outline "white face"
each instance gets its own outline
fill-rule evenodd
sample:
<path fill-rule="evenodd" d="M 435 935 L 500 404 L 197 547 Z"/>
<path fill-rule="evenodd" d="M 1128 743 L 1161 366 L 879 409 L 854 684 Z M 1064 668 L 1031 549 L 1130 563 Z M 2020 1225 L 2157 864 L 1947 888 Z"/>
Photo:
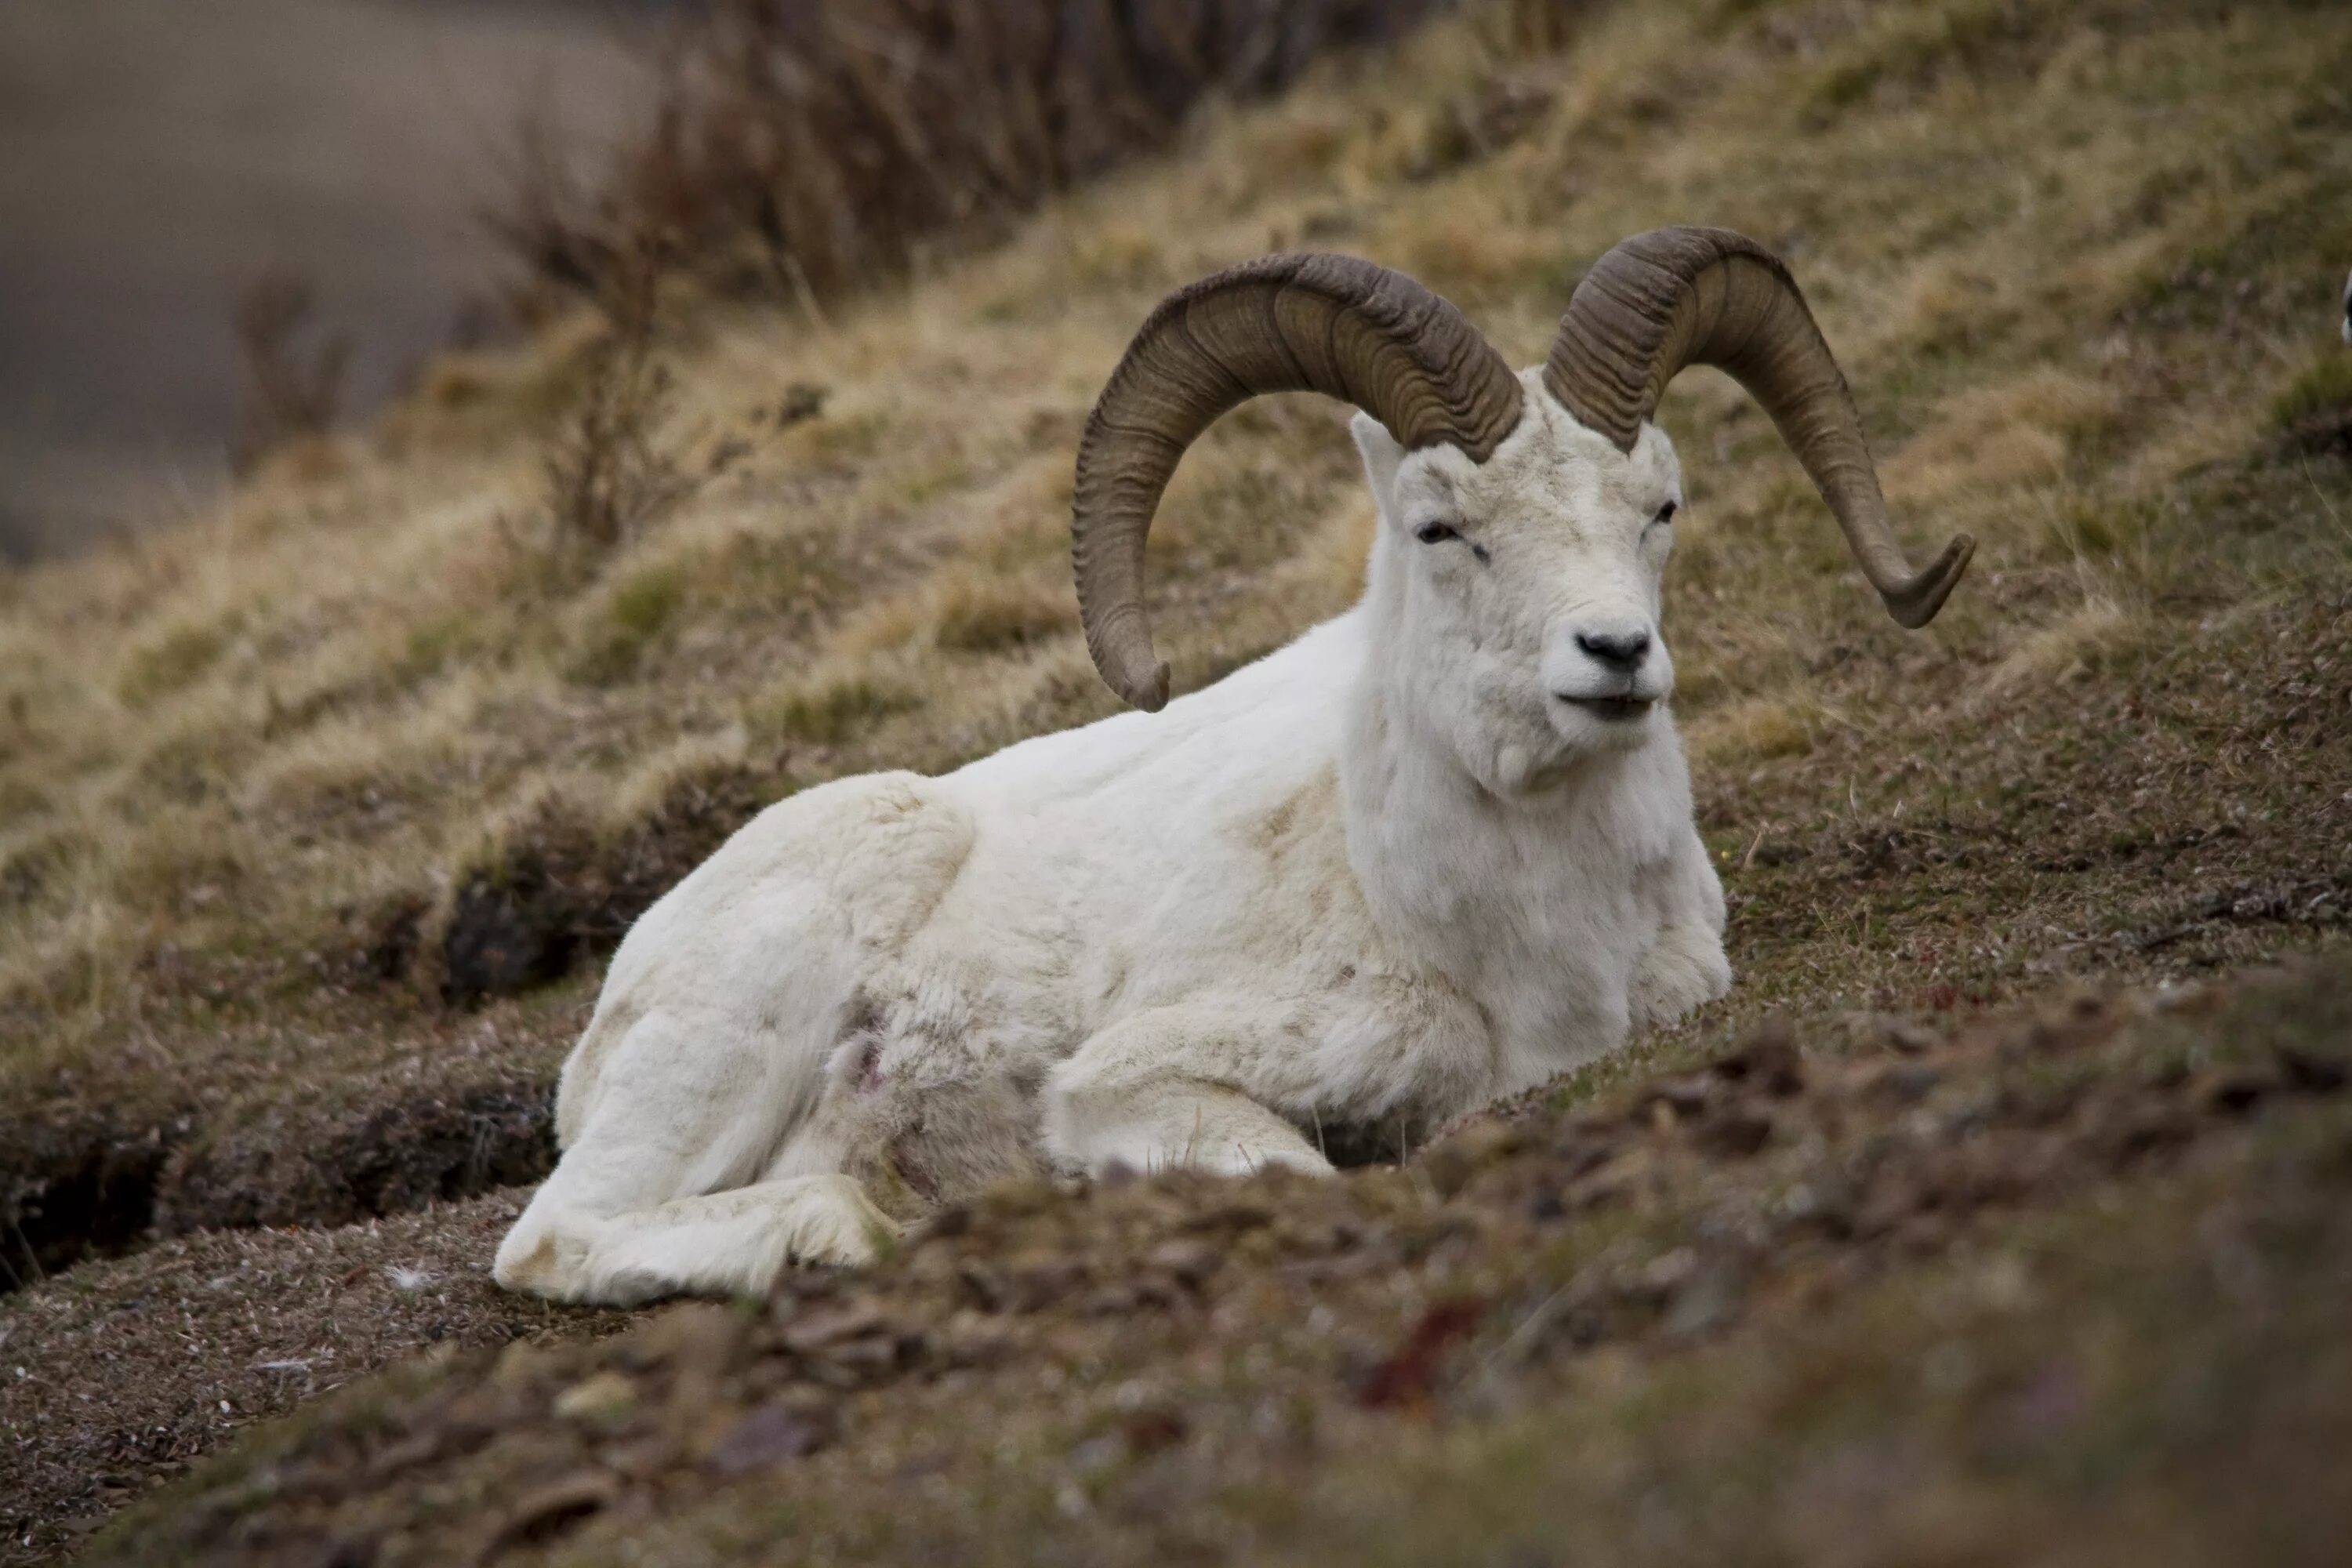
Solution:
<path fill-rule="evenodd" d="M 1529 371 L 1522 375 L 1528 414 L 1486 464 L 1475 464 L 1452 446 L 1405 454 L 1378 422 L 1359 414 L 1353 426 L 1381 517 L 1371 584 L 1395 625 L 1385 649 L 1392 684 L 1489 790 L 1520 795 L 1559 779 L 1581 755 L 1631 747 L 1648 737 L 1673 687 L 1673 667 L 1658 625 L 1661 581 L 1682 496 L 1678 461 L 1664 433 L 1647 425 L 1630 456 L 1573 420 Z"/>

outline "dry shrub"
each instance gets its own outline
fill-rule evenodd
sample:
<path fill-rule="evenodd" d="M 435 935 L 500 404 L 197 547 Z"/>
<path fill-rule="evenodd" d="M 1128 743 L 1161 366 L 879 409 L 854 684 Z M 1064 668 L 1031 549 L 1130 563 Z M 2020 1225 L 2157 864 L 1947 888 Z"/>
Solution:
<path fill-rule="evenodd" d="M 562 422 L 543 460 L 552 526 L 551 553 L 559 565 L 577 566 L 601 560 L 682 499 L 689 488 L 683 474 L 656 441 L 676 390 L 672 374 L 655 355 L 655 317 L 663 264 L 652 246 L 633 245 L 619 271 L 608 279 L 604 307 L 607 329 L 589 350 L 583 384 L 577 403 Z"/>
<path fill-rule="evenodd" d="M 1171 139 L 1188 110 L 1207 94 L 1259 95 L 1286 86 L 1326 48 L 1391 37 L 1444 6 L 1443 0 L 719 0 L 670 37 L 665 98 L 648 131 L 617 158 L 596 190 L 579 186 L 547 134 L 526 132 L 515 190 L 491 224 L 542 292 L 598 291 L 623 268 L 635 237 L 659 234 L 708 287 L 795 298 L 814 313 L 818 296 L 906 267 L 924 242 L 980 237 L 1055 191 Z"/>
<path fill-rule="evenodd" d="M 229 453 L 235 471 L 247 474 L 271 453 L 294 441 L 325 435 L 331 429 L 339 411 L 352 344 L 347 333 L 320 333 L 314 329 L 315 290 L 306 279 L 275 268 L 256 279 L 240 295 L 233 321 L 242 359 L 244 388 L 238 426 Z"/>

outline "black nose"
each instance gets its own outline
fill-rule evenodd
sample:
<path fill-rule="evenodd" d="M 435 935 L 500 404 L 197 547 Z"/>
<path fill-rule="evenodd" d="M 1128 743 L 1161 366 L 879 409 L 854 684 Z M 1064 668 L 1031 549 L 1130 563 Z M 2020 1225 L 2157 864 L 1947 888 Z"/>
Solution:
<path fill-rule="evenodd" d="M 1580 634 L 1576 640 L 1580 649 L 1599 663 L 1621 671 L 1630 671 L 1639 667 L 1650 648 L 1652 638 L 1646 631 L 1624 634 Z"/>

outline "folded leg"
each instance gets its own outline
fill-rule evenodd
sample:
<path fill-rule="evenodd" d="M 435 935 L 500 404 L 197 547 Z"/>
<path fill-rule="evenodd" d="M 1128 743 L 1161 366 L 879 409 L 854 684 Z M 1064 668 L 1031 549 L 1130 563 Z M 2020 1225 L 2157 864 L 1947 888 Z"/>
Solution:
<path fill-rule="evenodd" d="M 1144 1171 L 1185 1167 L 1238 1175 L 1275 1164 L 1326 1174 L 1333 1168 L 1295 1125 L 1235 1086 L 1244 1062 L 1263 1047 L 1232 1012 L 1221 1008 L 1177 1006 L 1139 1015 L 1097 1035 L 1048 1077 L 1044 1121 L 1047 1148 L 1055 1158 L 1096 1173 L 1116 1163 Z"/>

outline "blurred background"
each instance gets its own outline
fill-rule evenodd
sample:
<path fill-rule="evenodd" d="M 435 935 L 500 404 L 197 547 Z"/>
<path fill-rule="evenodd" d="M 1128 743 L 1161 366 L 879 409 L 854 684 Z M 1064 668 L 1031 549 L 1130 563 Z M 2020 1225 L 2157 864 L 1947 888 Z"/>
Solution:
<path fill-rule="evenodd" d="M 20 560 L 67 552 L 201 507 L 219 491 L 239 441 L 241 331 L 307 334 L 316 361 L 347 343 L 334 397 L 346 417 L 376 407 L 428 352 L 494 329 L 500 256 L 482 217 L 511 177 L 524 116 L 568 155 L 590 165 L 646 106 L 654 75 L 644 38 L 667 4 L 645 0 L 11 0 L 0 6 L 0 557 Z"/>
<path fill-rule="evenodd" d="M 1204 93 L 1253 97 L 1285 87 L 1328 48 L 1391 37 L 1445 5 L 1443 0 L 1067 0 L 977 7 L 913 0 L 14 0 L 0 10 L 0 560 L 57 556 L 204 507 L 229 476 L 289 441 L 362 420 L 442 348 L 471 346 L 589 301 L 625 316 L 656 275 L 808 307 L 939 252 L 986 242 L 1044 197 L 1169 139 Z M 1565 16 L 1581 5 L 1514 0 L 1513 15 Z"/>

